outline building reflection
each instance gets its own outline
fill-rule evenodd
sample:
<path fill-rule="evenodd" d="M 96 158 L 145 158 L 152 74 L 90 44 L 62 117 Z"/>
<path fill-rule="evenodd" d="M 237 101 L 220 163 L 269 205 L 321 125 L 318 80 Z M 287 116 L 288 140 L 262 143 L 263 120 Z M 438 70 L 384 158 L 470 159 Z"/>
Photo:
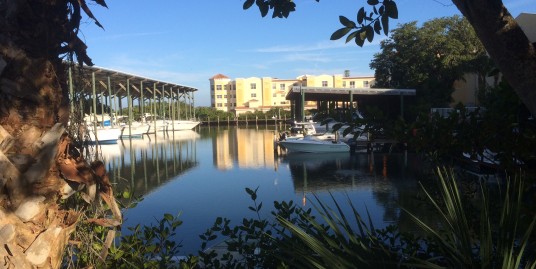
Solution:
<path fill-rule="evenodd" d="M 259 130 L 258 128 L 254 129 L 226 128 L 218 128 L 216 137 L 212 140 L 213 146 L 213 160 L 216 167 L 221 170 L 228 170 L 234 168 L 267 168 L 274 167 L 274 131 L 266 129 Z"/>
<path fill-rule="evenodd" d="M 157 134 L 145 135 L 141 138 L 119 140 L 117 144 L 105 145 L 100 145 L 94 149 L 99 159 L 103 160 L 106 166 L 111 181 L 115 186 L 116 192 L 122 192 L 127 190 L 136 197 L 144 196 L 149 193 L 192 168 L 198 165 L 196 153 L 196 141 L 199 137 L 198 133 L 192 130 L 176 132 L 161 132 Z"/>
<path fill-rule="evenodd" d="M 360 203 L 381 206 L 382 222 L 396 224 L 403 230 L 411 230 L 416 227 L 409 217 L 401 208 L 414 209 L 413 213 L 425 219 L 435 217 L 429 211 L 419 206 L 422 202 L 415 198 L 420 188 L 416 180 L 417 176 L 423 169 L 421 160 L 415 155 L 408 156 L 407 152 L 397 153 L 360 153 L 353 155 L 346 153 L 326 153 L 322 154 L 298 153 L 291 153 L 275 157 L 274 152 L 274 130 L 228 126 L 224 127 L 214 127 L 204 131 L 203 137 L 211 137 L 213 153 L 213 162 L 215 167 L 220 170 L 226 170 L 242 168 L 272 168 L 276 170 L 284 170 L 288 167 L 294 192 L 299 195 L 303 206 L 309 205 L 308 199 L 312 194 L 327 193 L 354 193 L 350 200 Z M 355 197 L 361 195 L 367 197 Z"/>

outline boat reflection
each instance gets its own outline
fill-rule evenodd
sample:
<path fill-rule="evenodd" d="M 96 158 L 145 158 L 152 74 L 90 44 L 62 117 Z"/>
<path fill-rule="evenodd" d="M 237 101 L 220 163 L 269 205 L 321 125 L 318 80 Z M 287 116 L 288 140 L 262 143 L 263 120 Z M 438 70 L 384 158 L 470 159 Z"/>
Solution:
<path fill-rule="evenodd" d="M 302 203 L 305 207 L 311 194 L 334 193 L 346 193 L 353 203 L 361 205 L 379 204 L 383 209 L 382 220 L 387 223 L 396 223 L 400 226 L 407 227 L 414 227 L 406 224 L 411 221 L 400 211 L 400 207 L 415 208 L 415 202 L 414 195 L 419 188 L 416 182 L 414 173 L 422 163 L 416 156 L 408 156 L 404 153 L 394 154 L 367 153 L 352 155 L 347 153 L 319 154 L 305 154 L 289 154 L 280 158 L 280 165 L 287 165 L 291 175 L 295 193 L 302 195 Z"/>
<path fill-rule="evenodd" d="M 120 192 L 127 191 L 137 197 L 144 196 L 173 179 L 198 165 L 196 150 L 196 141 L 199 137 L 198 133 L 192 130 L 184 130 L 186 131 L 164 132 L 156 132 L 158 134 L 146 135 L 141 138 L 125 139 L 118 141 L 118 144 L 105 145 L 101 145 L 95 148 L 95 154 L 106 164 L 111 183 L 115 185 L 116 192 Z"/>

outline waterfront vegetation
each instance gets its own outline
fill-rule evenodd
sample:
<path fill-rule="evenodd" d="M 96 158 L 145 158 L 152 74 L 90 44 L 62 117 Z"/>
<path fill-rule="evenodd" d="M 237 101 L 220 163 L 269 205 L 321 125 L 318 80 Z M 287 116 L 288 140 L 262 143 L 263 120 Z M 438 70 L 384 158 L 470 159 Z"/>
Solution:
<path fill-rule="evenodd" d="M 244 209 L 254 213 L 254 217 L 244 218 L 237 224 L 224 217 L 218 217 L 214 222 L 200 237 L 203 241 L 199 254 L 180 257 L 180 243 L 171 239 L 175 234 L 180 232 L 180 215 L 166 214 L 153 225 L 129 227 L 130 234 L 119 238 L 115 244 L 109 244 L 109 231 L 101 226 L 83 222 L 76 235 L 81 236 L 79 244 L 71 244 L 65 262 L 66 268 L 78 268 L 92 265 L 111 268 L 368 268 L 534 268 L 535 260 L 533 231 L 536 219 L 525 208 L 526 181 L 519 177 L 508 178 L 502 185 L 480 183 L 475 191 L 469 194 L 450 169 L 437 168 L 434 182 L 423 183 L 423 205 L 427 205 L 434 209 L 440 218 L 432 223 L 426 223 L 413 215 L 411 209 L 406 209 L 423 233 L 400 233 L 395 225 L 376 230 L 369 216 L 361 216 L 350 201 L 323 201 L 315 197 L 312 209 L 305 209 L 291 201 L 274 201 L 275 210 L 271 212 L 272 218 L 262 218 L 263 201 L 259 201 L 257 193 L 263 190 L 246 188 L 244 195 L 249 195 L 251 204 Z M 220 250 L 210 248 L 226 239 L 226 249 Z M 341 203 L 350 203 L 351 212 L 344 212 L 341 208 Z"/>

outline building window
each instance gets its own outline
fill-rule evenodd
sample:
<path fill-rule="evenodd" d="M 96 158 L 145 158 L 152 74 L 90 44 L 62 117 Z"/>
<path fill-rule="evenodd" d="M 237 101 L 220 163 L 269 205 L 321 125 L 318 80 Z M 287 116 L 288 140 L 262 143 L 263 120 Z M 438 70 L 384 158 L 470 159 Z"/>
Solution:
<path fill-rule="evenodd" d="M 256 97 L 256 93 L 252 93 L 251 96 L 252 97 Z"/>
<path fill-rule="evenodd" d="M 346 87 L 346 81 L 343 81 L 342 84 L 343 87 Z"/>
<path fill-rule="evenodd" d="M 285 88 L 285 84 L 280 84 L 280 89 L 281 91 L 285 91 L 286 87 Z"/>
<path fill-rule="evenodd" d="M 222 103 L 217 103 L 217 107 L 222 107 Z"/>
<path fill-rule="evenodd" d="M 328 87 L 328 82 L 326 81 L 322 81 L 322 87 Z"/>
<path fill-rule="evenodd" d="M 224 98 L 227 98 L 227 95 L 224 95 Z"/>
<path fill-rule="evenodd" d="M 222 85 L 217 85 L 216 88 L 218 90 L 222 90 Z"/>
<path fill-rule="evenodd" d="M 276 83 L 272 83 L 272 89 L 275 90 L 276 88 Z"/>
<path fill-rule="evenodd" d="M 217 95 L 217 98 L 220 99 L 222 98 L 222 95 Z"/>
<path fill-rule="evenodd" d="M 355 81 L 350 81 L 350 88 L 355 88 Z"/>
<path fill-rule="evenodd" d="M 367 88 L 368 86 L 369 88 L 369 81 L 363 81 L 363 87 Z"/>
<path fill-rule="evenodd" d="M 275 93 L 274 92 L 273 97 L 277 97 L 277 94 Z"/>
<path fill-rule="evenodd" d="M 274 102 L 274 105 L 276 105 L 276 102 Z"/>
<path fill-rule="evenodd" d="M 280 104 L 286 104 L 286 101 L 281 101 Z"/>
<path fill-rule="evenodd" d="M 251 89 L 256 89 L 256 83 L 251 83 L 250 86 Z"/>

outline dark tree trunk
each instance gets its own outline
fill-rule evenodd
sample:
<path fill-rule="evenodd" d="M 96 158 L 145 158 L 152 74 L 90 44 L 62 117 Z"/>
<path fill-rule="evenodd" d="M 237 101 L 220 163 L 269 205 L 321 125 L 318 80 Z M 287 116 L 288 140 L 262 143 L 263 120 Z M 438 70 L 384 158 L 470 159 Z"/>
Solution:
<path fill-rule="evenodd" d="M 515 90 L 517 94 L 533 115 L 536 115 L 536 50 L 534 44 L 530 42 L 522 30 L 500 0 L 454 0 L 452 1 L 472 25 L 477 35 L 486 49 L 490 56 L 494 61 L 507 81 Z"/>

